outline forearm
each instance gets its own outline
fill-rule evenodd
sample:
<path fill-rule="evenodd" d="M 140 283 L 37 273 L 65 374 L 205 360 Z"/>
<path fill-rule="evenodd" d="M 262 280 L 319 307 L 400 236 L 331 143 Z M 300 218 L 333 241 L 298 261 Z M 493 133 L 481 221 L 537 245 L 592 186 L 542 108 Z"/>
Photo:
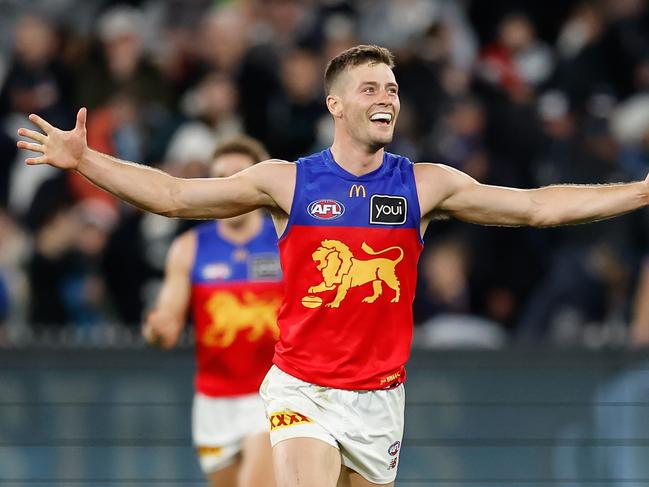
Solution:
<path fill-rule="evenodd" d="M 173 177 L 159 170 L 119 160 L 88 148 L 86 137 L 86 108 L 81 108 L 78 113 L 75 128 L 69 131 L 63 131 L 53 126 L 35 114 L 31 114 L 30 119 L 42 132 L 20 128 L 17 134 L 30 140 L 19 140 L 16 147 L 42 154 L 24 159 L 27 165 L 47 164 L 61 169 L 76 170 L 99 187 L 144 210 L 171 217 L 192 218 L 226 218 L 243 214 L 263 206 L 272 207 L 277 205 L 269 189 L 278 178 L 278 173 L 283 172 L 294 179 L 295 168 L 282 168 L 278 161 L 258 164 L 227 178 L 207 178 L 185 179 Z"/>
<path fill-rule="evenodd" d="M 519 189 L 481 184 L 462 172 L 444 165 L 432 164 L 421 164 L 415 166 L 417 186 L 422 212 L 438 211 L 468 222 L 485 225 L 508 226 L 524 226 L 547 227 L 592 222 L 627 213 L 649 204 L 649 178 L 643 182 L 603 185 L 559 185 L 533 189 Z"/>
<path fill-rule="evenodd" d="M 96 185 L 122 199 L 144 210 L 168 216 L 172 216 L 177 205 L 174 197 L 177 179 L 159 170 L 138 164 L 123 161 L 102 153 L 88 149 L 76 170 Z"/>
<path fill-rule="evenodd" d="M 530 203 L 530 224 L 544 227 L 592 222 L 627 213 L 645 206 L 649 203 L 649 194 L 646 183 L 641 182 L 635 183 L 589 186 L 564 185 L 550 186 L 529 191 Z"/>

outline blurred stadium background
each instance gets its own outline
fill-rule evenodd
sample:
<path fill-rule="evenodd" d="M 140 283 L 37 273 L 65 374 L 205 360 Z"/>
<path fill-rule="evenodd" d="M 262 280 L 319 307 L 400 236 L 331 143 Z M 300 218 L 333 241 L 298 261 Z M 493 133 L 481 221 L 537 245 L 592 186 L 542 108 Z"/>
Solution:
<path fill-rule="evenodd" d="M 147 0 L 0 0 L 0 486 L 198 485 L 202 482 L 189 439 L 192 366 L 191 332 L 177 351 L 163 354 L 145 349 L 139 337 L 140 318 L 157 292 L 168 245 L 176 235 L 193 224 L 142 213 L 100 192 L 79 176 L 21 164 L 26 154 L 15 149 L 15 131 L 32 111 L 63 127 L 72 127 L 78 106 L 89 106 L 89 142 L 95 149 L 189 177 L 203 176 L 212 147 L 230 135 L 243 132 L 261 139 L 274 157 L 290 160 L 329 145 L 332 127 L 323 105 L 322 72 L 328 58 L 356 43 L 381 43 L 396 52 L 402 110 L 392 150 L 416 160 L 445 162 L 491 184 L 528 187 L 560 183 L 607 183 L 644 179 L 649 169 L 649 2 L 645 0 L 538 1 L 418 0 Z M 597 224 L 556 229 L 512 229 L 477 227 L 454 221 L 437 221 L 427 232 L 415 309 L 416 333 L 403 459 L 397 485 L 473 486 L 478 485 L 649 486 L 649 303 L 649 213 L 645 210 Z"/>

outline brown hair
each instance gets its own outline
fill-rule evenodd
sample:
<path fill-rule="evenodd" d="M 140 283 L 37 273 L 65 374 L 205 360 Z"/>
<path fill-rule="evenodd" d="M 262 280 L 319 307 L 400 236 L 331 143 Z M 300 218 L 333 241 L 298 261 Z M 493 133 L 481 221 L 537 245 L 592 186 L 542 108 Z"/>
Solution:
<path fill-rule="evenodd" d="M 325 70 L 324 82 L 326 94 L 329 94 L 332 86 L 337 77 L 348 68 L 358 66 L 369 62 L 386 64 L 390 68 L 394 68 L 394 54 L 386 48 L 376 45 L 358 45 L 342 52 L 329 61 Z"/>
<path fill-rule="evenodd" d="M 263 145 L 255 139 L 247 136 L 241 135 L 230 139 L 217 146 L 212 156 L 212 161 L 224 155 L 235 154 L 241 154 L 250 158 L 254 164 L 269 159 L 269 155 Z"/>

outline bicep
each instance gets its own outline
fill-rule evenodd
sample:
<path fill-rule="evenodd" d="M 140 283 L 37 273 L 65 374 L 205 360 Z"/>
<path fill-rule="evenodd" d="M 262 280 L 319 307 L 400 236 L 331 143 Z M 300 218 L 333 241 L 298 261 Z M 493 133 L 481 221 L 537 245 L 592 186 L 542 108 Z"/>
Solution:
<path fill-rule="evenodd" d="M 421 208 L 428 212 L 427 216 L 448 215 L 472 223 L 488 225 L 517 226 L 531 224 L 535 205 L 532 191 L 481 184 L 471 177 L 457 169 L 439 164 L 424 164 L 418 171 L 418 191 L 423 194 L 419 198 L 424 201 Z"/>
<path fill-rule="evenodd" d="M 488 185 L 472 182 L 461 187 L 440 204 L 441 210 L 461 220 L 477 224 L 509 226 L 519 226 L 532 224 L 535 206 L 532 191 Z"/>
<path fill-rule="evenodd" d="M 218 178 L 177 179 L 173 189 L 172 200 L 176 202 L 171 216 L 201 219 L 226 218 L 243 214 L 261 207 L 276 207 L 271 188 L 267 182 L 279 178 L 276 164 L 260 163 L 230 177 Z"/>

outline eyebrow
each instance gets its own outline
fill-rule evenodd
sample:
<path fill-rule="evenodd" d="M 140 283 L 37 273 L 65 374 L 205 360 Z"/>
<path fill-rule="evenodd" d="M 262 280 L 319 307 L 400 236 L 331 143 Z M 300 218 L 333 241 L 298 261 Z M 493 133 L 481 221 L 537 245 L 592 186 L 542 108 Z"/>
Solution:
<path fill-rule="evenodd" d="M 371 86 L 375 87 L 379 85 L 379 83 L 375 81 L 364 81 L 359 84 L 360 87 L 367 86 Z M 394 82 L 389 82 L 385 84 L 388 87 L 393 87 L 397 88 L 399 87 L 398 83 Z"/>

